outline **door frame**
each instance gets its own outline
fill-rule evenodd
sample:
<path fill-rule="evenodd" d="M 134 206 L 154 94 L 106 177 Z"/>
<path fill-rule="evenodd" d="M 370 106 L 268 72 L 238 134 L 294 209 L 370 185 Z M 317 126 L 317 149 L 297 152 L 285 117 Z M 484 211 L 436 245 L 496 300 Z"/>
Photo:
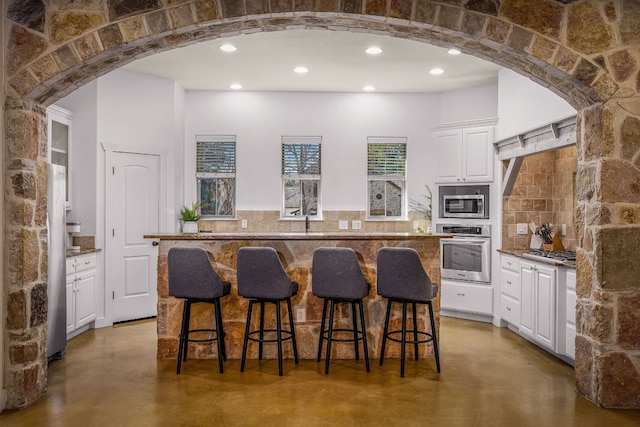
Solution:
<path fill-rule="evenodd" d="M 171 149 L 160 147 L 150 147 L 101 142 L 101 145 L 105 153 L 104 174 L 105 181 L 104 214 L 104 243 L 105 249 L 104 258 L 105 262 L 104 275 L 104 292 L 102 296 L 104 300 L 104 317 L 96 319 L 96 327 L 105 327 L 113 325 L 114 299 L 109 297 L 115 290 L 112 277 L 114 258 L 113 240 L 107 230 L 114 229 L 114 220 L 113 215 L 109 207 L 113 205 L 114 174 L 108 173 L 113 164 L 115 154 L 159 155 L 159 196 L 158 200 L 159 222 L 159 232 L 167 231 L 173 211 L 168 204 L 168 156 Z"/>

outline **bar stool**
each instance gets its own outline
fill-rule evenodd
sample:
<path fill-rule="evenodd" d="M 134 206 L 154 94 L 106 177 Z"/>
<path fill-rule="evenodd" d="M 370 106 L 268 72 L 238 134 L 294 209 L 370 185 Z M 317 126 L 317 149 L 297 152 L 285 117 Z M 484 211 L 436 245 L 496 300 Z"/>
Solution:
<path fill-rule="evenodd" d="M 363 341 L 363 346 L 366 371 L 370 372 L 366 331 L 362 299 L 368 295 L 370 288 L 360 268 L 355 251 L 349 248 L 332 248 L 319 248 L 314 252 L 312 267 L 312 292 L 314 296 L 324 299 L 317 358 L 317 362 L 320 362 L 324 339 L 327 341 L 325 366 L 325 375 L 329 373 L 329 367 L 332 342 L 354 342 L 355 359 L 359 361 L 359 341 Z M 341 303 L 351 304 L 353 329 L 334 328 L 334 320 L 335 306 Z M 333 336 L 335 332 L 340 333 L 353 332 L 353 338 L 337 338 Z M 329 324 L 325 330 L 327 306 L 330 301 Z M 357 326 L 356 307 L 359 306 L 360 331 Z"/>
<path fill-rule="evenodd" d="M 176 298 L 184 299 L 184 302 L 177 360 L 177 374 L 180 374 L 182 361 L 187 361 L 188 342 L 217 342 L 219 372 L 223 374 L 223 359 L 226 360 L 226 350 L 224 342 L 224 334 L 220 302 L 220 298 L 229 294 L 231 289 L 231 283 L 222 281 L 214 269 L 205 250 L 201 248 L 184 248 L 175 247 L 168 250 L 168 294 Z M 190 320 L 191 306 L 197 303 L 206 303 L 213 304 L 215 319 L 215 328 L 207 329 L 190 329 Z M 213 337 L 203 338 L 190 338 L 190 333 L 206 333 L 211 333 Z"/>
<path fill-rule="evenodd" d="M 406 344 L 414 344 L 414 359 L 418 361 L 418 344 L 432 342 L 434 350 L 437 372 L 440 372 L 440 361 L 432 303 L 432 299 L 437 295 L 438 285 L 432 283 L 421 262 L 418 252 L 411 248 L 392 247 L 379 249 L 377 260 L 377 294 L 388 299 L 380 358 L 380 365 L 383 365 L 386 343 L 387 339 L 401 343 L 401 377 L 404 377 Z M 418 331 L 416 304 L 426 304 L 428 308 L 431 328 L 430 332 Z M 402 330 L 388 331 L 392 302 L 402 303 Z M 410 303 L 412 307 L 413 330 L 407 331 L 407 307 Z M 412 332 L 413 339 L 407 339 L 407 332 Z M 400 339 L 396 338 L 398 334 L 402 335 Z"/>
<path fill-rule="evenodd" d="M 297 294 L 298 288 L 298 283 L 292 281 L 286 273 L 274 248 L 266 247 L 243 247 L 238 250 L 237 259 L 237 271 L 238 295 L 247 298 L 249 302 L 241 362 L 241 372 L 244 372 L 248 342 L 249 340 L 258 342 L 258 359 L 262 360 L 264 342 L 277 342 L 279 376 L 283 376 L 282 347 L 282 342 L 288 340 L 292 342 L 295 364 L 298 364 L 298 357 L 294 325 L 291 303 L 291 297 Z M 264 320 L 264 311 L 265 303 L 271 303 L 275 305 L 276 311 L 276 329 L 265 329 Z M 259 329 L 251 331 L 251 322 L 253 307 L 255 303 L 259 303 L 260 313 Z M 280 305 L 281 301 L 286 301 L 290 329 L 286 330 L 282 328 Z M 265 338 L 265 333 L 272 333 L 275 332 L 276 338 L 271 338 L 272 334 Z"/>

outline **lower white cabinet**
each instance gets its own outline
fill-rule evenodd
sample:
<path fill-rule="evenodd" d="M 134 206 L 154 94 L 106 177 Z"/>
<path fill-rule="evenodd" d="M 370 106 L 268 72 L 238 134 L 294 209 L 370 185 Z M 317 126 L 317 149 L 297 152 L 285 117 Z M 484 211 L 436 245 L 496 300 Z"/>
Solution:
<path fill-rule="evenodd" d="M 575 349 L 576 327 L 576 305 L 577 301 L 576 290 L 576 274 L 575 270 L 568 270 L 566 274 L 566 313 L 565 336 L 566 343 L 565 346 L 565 355 L 571 359 L 575 360 Z"/>
<path fill-rule="evenodd" d="M 527 262 L 520 262 L 521 298 L 520 302 L 521 310 L 520 332 L 552 351 L 556 350 L 556 284 L 557 267 L 550 267 Z"/>
<path fill-rule="evenodd" d="M 67 337 L 70 338 L 89 328 L 89 324 L 96 319 L 96 271 L 97 257 L 95 253 L 88 254 L 67 258 L 67 278 L 66 282 L 67 294 Z"/>
<path fill-rule="evenodd" d="M 446 279 L 442 279 L 441 284 L 441 308 L 445 310 L 491 316 L 493 311 L 493 288 L 489 285 L 451 281 Z"/>

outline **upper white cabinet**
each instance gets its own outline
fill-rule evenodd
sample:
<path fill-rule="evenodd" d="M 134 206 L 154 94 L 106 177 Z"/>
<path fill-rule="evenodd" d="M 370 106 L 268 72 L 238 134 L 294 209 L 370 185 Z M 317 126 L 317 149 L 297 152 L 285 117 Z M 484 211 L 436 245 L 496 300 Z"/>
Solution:
<path fill-rule="evenodd" d="M 48 162 L 54 164 L 66 167 L 66 209 L 71 210 L 71 186 L 70 182 L 71 160 L 71 142 L 73 114 L 74 113 L 53 105 L 47 108 L 48 128 Z"/>
<path fill-rule="evenodd" d="M 494 132 L 494 122 L 481 121 L 483 122 L 469 122 L 432 127 L 435 139 L 436 161 L 435 166 L 436 172 L 435 183 L 458 183 L 493 182 L 493 170 L 494 156 L 493 152 Z"/>

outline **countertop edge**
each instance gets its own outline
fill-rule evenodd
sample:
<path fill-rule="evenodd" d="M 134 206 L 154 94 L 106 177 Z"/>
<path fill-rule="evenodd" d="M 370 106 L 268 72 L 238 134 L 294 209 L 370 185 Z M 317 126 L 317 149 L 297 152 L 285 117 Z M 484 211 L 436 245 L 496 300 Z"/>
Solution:
<path fill-rule="evenodd" d="M 147 239 L 170 240 L 423 240 L 430 239 L 451 238 L 453 235 L 445 234 L 405 233 L 292 233 L 209 233 L 187 234 L 173 234 L 165 233 L 147 234 L 142 237 Z"/>
<path fill-rule="evenodd" d="M 525 250 L 515 250 L 495 249 L 500 253 L 511 255 L 515 256 L 528 262 L 530 262 L 549 265 L 559 267 L 565 267 L 571 269 L 576 269 L 576 264 L 571 262 L 563 263 L 555 261 L 551 259 L 547 260 L 538 259 L 534 259 L 528 258 L 522 255 L 527 251 Z"/>
<path fill-rule="evenodd" d="M 73 251 L 67 250 L 66 253 L 66 258 L 69 258 L 83 255 L 87 254 L 100 252 L 103 249 L 99 248 L 84 248 L 86 249 L 81 249 L 77 251 Z"/>

